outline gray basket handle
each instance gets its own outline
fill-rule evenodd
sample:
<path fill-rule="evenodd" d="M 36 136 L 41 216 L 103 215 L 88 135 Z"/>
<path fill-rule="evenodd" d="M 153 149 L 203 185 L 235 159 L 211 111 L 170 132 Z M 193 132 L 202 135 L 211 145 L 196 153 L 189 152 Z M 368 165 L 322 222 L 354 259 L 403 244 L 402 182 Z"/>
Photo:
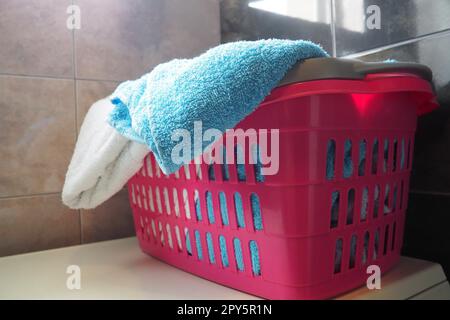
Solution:
<path fill-rule="evenodd" d="M 424 65 L 415 63 L 393 62 L 395 63 L 385 62 L 364 62 L 355 59 L 333 58 L 312 58 L 295 64 L 288 72 L 281 81 L 278 86 L 286 85 L 291 83 L 325 79 L 363 79 L 367 74 L 382 73 L 407 73 L 416 75 L 430 82 L 432 81 L 432 73 L 431 69 Z"/>

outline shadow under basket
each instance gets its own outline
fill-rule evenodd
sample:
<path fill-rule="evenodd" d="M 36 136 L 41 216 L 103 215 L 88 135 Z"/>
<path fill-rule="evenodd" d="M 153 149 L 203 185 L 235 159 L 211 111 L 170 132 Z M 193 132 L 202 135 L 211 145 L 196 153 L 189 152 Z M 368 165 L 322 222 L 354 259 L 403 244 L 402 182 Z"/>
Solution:
<path fill-rule="evenodd" d="M 151 153 L 146 157 L 142 169 L 129 180 L 128 187 L 137 236 L 143 251 L 169 264 L 206 279 L 258 296 L 271 299 L 321 299 L 335 296 L 366 284 L 368 265 L 378 265 L 383 274 L 398 262 L 402 244 L 417 115 L 435 109 L 434 95 L 429 82 L 414 74 L 399 72 L 369 74 L 360 79 L 323 79 L 291 83 L 275 88 L 253 113 L 236 126 L 248 132 L 242 154 L 247 156 L 256 151 L 261 138 L 258 129 L 279 130 L 279 156 L 271 159 L 278 162 L 278 172 L 272 175 L 262 175 L 263 164 L 197 164 L 193 162 L 171 175 L 163 175 Z M 277 149 L 269 146 L 269 153 Z"/>

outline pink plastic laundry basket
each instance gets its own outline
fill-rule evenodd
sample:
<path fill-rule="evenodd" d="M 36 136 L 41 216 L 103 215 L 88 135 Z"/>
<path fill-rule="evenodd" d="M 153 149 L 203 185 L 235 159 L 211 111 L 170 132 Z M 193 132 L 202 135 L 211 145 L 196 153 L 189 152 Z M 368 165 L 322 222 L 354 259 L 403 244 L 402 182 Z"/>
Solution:
<path fill-rule="evenodd" d="M 379 265 L 383 274 L 398 261 L 402 244 L 417 115 L 435 109 L 434 94 L 430 85 L 431 73 L 426 67 L 414 64 L 371 64 L 350 60 L 324 58 L 309 60 L 294 67 L 257 109 L 236 127 L 244 129 L 279 129 L 279 172 L 260 179 L 257 166 L 246 163 L 239 171 L 236 164 L 189 164 L 174 174 L 164 177 L 151 153 L 145 160 L 143 167 L 127 184 L 138 238 L 143 251 L 174 266 L 209 280 L 259 296 L 271 299 L 319 299 L 332 297 L 364 284 L 367 279 L 367 265 Z M 352 171 L 344 173 L 345 151 L 351 153 Z M 239 210 L 243 211 L 243 218 L 238 216 Z"/>

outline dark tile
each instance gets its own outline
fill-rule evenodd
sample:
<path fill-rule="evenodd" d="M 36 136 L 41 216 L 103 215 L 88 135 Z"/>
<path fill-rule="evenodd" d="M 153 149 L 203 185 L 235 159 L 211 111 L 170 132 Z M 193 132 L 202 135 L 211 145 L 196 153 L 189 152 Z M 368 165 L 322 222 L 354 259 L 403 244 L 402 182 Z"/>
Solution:
<path fill-rule="evenodd" d="M 65 26 L 67 17 L 66 10 L 73 0 L 1 0 L 0 5 L 0 28 L 1 32 L 0 41 L 0 73 L 30 75 L 65 77 L 73 77 L 73 50 L 72 31 Z"/>
<path fill-rule="evenodd" d="M 69 80 L 0 76 L 0 139 L 1 143 L 0 154 L 0 197 L 57 192 L 61 191 L 67 168 L 75 143 L 75 123 L 74 80 Z"/>
<path fill-rule="evenodd" d="M 448 228 L 450 224 L 450 217 L 449 213 L 450 205 L 450 197 L 430 194 L 419 194 L 411 193 L 409 199 L 406 221 L 403 250 L 402 254 L 437 262 L 441 264 L 446 272 L 447 278 L 450 278 L 450 240 Z"/>
<path fill-rule="evenodd" d="M 337 55 L 340 56 L 362 51 L 398 42 L 447 29 L 450 29 L 450 1 L 446 0 L 435 0 L 431 1 L 417 0 L 338 0 L 333 2 L 335 3 L 335 15 L 336 43 Z M 377 5 L 380 9 L 380 29 L 368 29 L 366 25 L 367 19 L 371 16 L 371 12 L 367 13 L 367 8 L 372 5 Z"/>
<path fill-rule="evenodd" d="M 374 53 L 361 56 L 358 58 L 367 61 L 381 61 L 387 59 L 394 59 L 400 61 L 416 62 L 424 64 L 430 67 L 433 72 L 434 83 L 439 95 L 440 101 L 446 103 L 450 102 L 449 96 L 450 72 L 450 64 L 446 63 L 448 60 L 448 53 L 450 49 L 450 32 L 446 33 L 438 34 L 410 43 Z"/>
<path fill-rule="evenodd" d="M 0 232 L 1 236 L 0 247 L 0 256 L 4 256 L 80 244 L 80 229 L 79 212 L 76 210 L 71 210 L 62 204 L 59 194 L 23 197 L 4 199 L 0 199 Z"/>
<path fill-rule="evenodd" d="M 446 63 L 448 60 L 448 53 L 450 49 L 450 34 L 447 35 L 435 36 L 415 42 L 361 57 L 362 60 L 373 61 L 378 61 L 390 58 L 402 61 L 409 61 L 418 62 L 427 65 L 432 69 L 434 77 L 434 82 L 441 107 L 440 109 L 419 118 L 416 139 L 413 165 L 412 180 L 412 189 L 432 191 L 450 191 L 450 77 L 450 64 Z"/>
<path fill-rule="evenodd" d="M 440 192 L 450 192 L 450 110 L 448 105 L 447 105 L 432 113 L 419 118 L 415 144 L 413 168 L 411 180 L 411 188 L 416 190 Z"/>
<path fill-rule="evenodd" d="M 217 1 L 203 0 L 196 0 L 192 1 L 178 0 L 167 1 L 161 0 L 134 0 L 130 1 L 114 0 L 74 0 L 74 3 L 80 6 L 82 18 L 81 29 L 75 32 L 77 78 L 103 80 L 126 80 L 136 78 L 149 71 L 158 64 L 174 58 L 188 58 L 199 54 L 220 42 L 219 8 Z"/>
<path fill-rule="evenodd" d="M 221 6 L 221 14 L 222 42 L 228 42 L 242 40 L 252 40 L 272 38 L 299 39 L 309 40 L 321 44 L 331 55 L 332 51 L 332 43 L 330 21 L 331 23 L 331 8 L 329 0 L 313 0 L 303 1 L 291 0 L 278 3 L 276 1 L 232 0 L 224 0 L 220 2 Z M 266 3 L 268 9 L 254 8 L 257 6 Z"/>
<path fill-rule="evenodd" d="M 129 204 L 128 193 L 125 188 L 110 199 L 96 208 L 91 210 L 81 210 L 82 242 L 86 243 L 107 240 L 127 237 L 135 235 L 134 223 L 131 209 Z"/>

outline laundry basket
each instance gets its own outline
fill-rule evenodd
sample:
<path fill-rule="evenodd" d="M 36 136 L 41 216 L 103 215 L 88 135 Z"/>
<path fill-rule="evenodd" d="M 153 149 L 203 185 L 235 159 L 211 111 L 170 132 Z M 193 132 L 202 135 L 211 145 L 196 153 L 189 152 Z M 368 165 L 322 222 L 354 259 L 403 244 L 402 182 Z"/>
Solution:
<path fill-rule="evenodd" d="M 190 163 L 174 174 L 164 176 L 152 155 L 146 157 L 142 169 L 127 183 L 138 240 L 143 251 L 169 264 L 209 280 L 262 297 L 272 299 L 317 299 L 328 298 L 365 284 L 368 277 L 367 266 L 377 265 L 383 274 L 399 260 L 402 243 L 417 116 L 436 108 L 431 82 L 431 72 L 427 67 L 416 64 L 369 63 L 331 58 L 317 58 L 295 65 L 282 81 L 253 113 L 237 125 L 247 133 L 246 139 L 261 142 L 255 133 L 260 129 L 279 129 L 279 166 L 277 174 L 261 175 L 261 164 Z M 248 143 L 242 153 L 248 155 L 255 150 Z M 225 144 L 225 139 L 217 143 Z"/>

